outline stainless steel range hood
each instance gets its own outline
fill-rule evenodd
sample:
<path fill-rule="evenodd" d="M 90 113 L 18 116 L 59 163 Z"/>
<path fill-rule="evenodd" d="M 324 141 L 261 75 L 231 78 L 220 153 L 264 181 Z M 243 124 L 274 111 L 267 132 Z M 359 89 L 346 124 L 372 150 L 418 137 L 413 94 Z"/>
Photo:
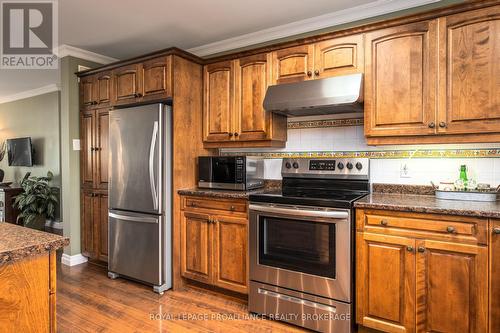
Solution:
<path fill-rule="evenodd" d="M 363 75 L 361 73 L 321 79 L 311 80 L 301 82 L 277 85 L 268 87 L 263 104 L 265 110 L 288 116 L 308 116 L 344 113 L 363 112 Z"/>

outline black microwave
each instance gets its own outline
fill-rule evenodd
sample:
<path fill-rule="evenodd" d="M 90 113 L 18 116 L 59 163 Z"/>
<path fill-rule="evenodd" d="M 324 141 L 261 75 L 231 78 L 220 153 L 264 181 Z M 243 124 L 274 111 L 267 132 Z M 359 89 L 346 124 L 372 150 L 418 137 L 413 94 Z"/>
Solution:
<path fill-rule="evenodd" d="M 257 157 L 239 156 L 200 156 L 198 159 L 198 187 L 204 188 L 238 190 L 246 190 L 258 188 L 264 186 L 263 171 L 264 167 L 262 159 Z"/>

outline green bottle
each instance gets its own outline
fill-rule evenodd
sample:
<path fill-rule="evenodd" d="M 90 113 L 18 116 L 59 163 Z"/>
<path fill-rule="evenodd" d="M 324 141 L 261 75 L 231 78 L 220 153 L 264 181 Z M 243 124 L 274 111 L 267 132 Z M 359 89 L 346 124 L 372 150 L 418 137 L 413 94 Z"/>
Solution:
<path fill-rule="evenodd" d="M 464 183 L 465 185 L 468 179 L 467 176 L 467 169 L 466 165 L 461 165 L 460 170 L 460 178 Z"/>

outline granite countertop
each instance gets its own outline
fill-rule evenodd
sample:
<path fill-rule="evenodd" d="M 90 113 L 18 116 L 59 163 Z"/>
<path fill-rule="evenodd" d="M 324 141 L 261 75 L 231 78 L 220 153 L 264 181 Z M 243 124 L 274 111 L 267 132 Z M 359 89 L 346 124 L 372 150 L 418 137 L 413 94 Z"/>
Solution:
<path fill-rule="evenodd" d="M 268 188 L 264 188 L 252 190 L 245 191 L 229 190 L 205 189 L 199 188 L 194 188 L 190 189 L 183 189 L 177 192 L 181 195 L 187 195 L 192 196 L 207 197 L 227 199 L 248 199 L 249 195 L 262 193 L 267 190 L 269 190 Z"/>
<path fill-rule="evenodd" d="M 50 250 L 55 250 L 69 244 L 69 239 L 65 237 L 24 227 L 4 222 L 0 222 L 0 265 L 22 259 L 26 257 L 43 253 Z"/>
<path fill-rule="evenodd" d="M 493 218 L 500 218 L 500 201 L 492 202 L 463 201 L 455 200 L 448 200 L 436 199 L 435 196 L 415 194 L 387 193 L 373 193 L 355 202 L 355 207 L 359 208 L 378 209 L 422 213 L 430 213 L 454 215 Z"/>

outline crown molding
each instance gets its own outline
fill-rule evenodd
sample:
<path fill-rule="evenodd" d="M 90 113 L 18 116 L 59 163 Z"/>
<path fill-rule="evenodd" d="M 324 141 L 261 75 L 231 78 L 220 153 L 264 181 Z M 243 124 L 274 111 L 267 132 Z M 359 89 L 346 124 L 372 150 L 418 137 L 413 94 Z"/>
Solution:
<path fill-rule="evenodd" d="M 114 58 L 103 55 L 93 52 L 89 51 L 79 48 L 64 44 L 62 44 L 55 50 L 55 54 L 60 58 L 66 57 L 67 56 L 71 56 L 85 60 L 94 62 L 105 65 L 114 62 L 119 61 L 119 59 Z"/>
<path fill-rule="evenodd" d="M 344 24 L 403 10 L 438 2 L 442 0 L 378 0 L 370 3 L 298 21 L 258 31 L 207 44 L 186 50 L 200 57 L 204 57 L 215 54 L 245 47 L 283 38 Z"/>
<path fill-rule="evenodd" d="M 42 87 L 22 92 L 7 96 L 1 97 L 0 98 L 0 104 L 6 103 L 19 100 L 36 96 L 58 91 L 60 90 L 60 88 L 58 84 L 51 84 Z"/>

